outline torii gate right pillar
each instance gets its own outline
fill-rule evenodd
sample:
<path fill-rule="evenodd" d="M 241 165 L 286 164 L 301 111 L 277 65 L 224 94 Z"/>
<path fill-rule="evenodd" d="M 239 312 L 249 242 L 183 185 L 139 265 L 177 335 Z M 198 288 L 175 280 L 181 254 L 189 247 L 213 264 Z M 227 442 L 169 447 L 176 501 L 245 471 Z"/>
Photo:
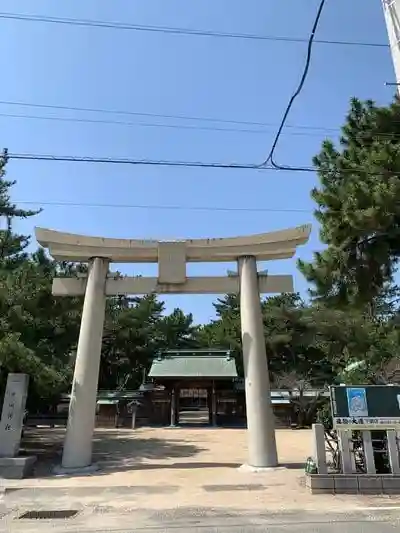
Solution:
<path fill-rule="evenodd" d="M 269 374 L 265 343 L 256 258 L 252 255 L 238 258 L 238 266 L 240 281 L 240 306 L 242 347 L 244 366 L 245 387 L 248 436 L 248 466 L 253 469 L 276 467 L 278 463 L 275 430 L 274 416 L 271 404 Z"/>

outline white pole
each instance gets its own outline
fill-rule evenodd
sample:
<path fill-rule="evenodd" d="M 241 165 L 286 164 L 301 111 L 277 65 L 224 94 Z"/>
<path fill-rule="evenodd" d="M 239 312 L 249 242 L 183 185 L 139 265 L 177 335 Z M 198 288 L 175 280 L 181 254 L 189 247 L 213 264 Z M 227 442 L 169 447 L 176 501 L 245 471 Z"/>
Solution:
<path fill-rule="evenodd" d="M 247 256 L 238 258 L 240 282 L 240 307 L 245 384 L 249 455 L 249 467 L 256 468 L 276 467 L 278 462 L 276 445 L 274 416 L 271 404 L 269 375 L 258 281 L 257 265 L 255 257 Z"/>
<path fill-rule="evenodd" d="M 100 258 L 94 258 L 90 264 L 83 308 L 71 396 L 67 429 L 62 462 L 62 467 L 66 469 L 78 469 L 90 466 L 92 461 L 92 440 L 94 431 L 98 381 L 105 309 L 105 286 L 108 269 L 108 261 Z"/>
<path fill-rule="evenodd" d="M 389 39 L 391 54 L 394 67 L 396 83 L 400 84 L 400 0 L 382 0 L 385 18 Z M 399 93 L 400 91 L 400 85 L 396 87 Z"/>

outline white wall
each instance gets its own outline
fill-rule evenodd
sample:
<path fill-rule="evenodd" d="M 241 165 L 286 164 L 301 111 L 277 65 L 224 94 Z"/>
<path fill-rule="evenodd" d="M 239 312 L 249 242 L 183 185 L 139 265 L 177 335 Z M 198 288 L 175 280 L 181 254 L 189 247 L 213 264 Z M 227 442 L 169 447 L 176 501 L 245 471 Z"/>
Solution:
<path fill-rule="evenodd" d="M 395 76 L 394 82 L 400 83 L 400 0 L 382 0 L 388 32 L 391 49 L 393 64 L 394 64 Z M 398 89 L 400 92 L 400 85 Z"/>

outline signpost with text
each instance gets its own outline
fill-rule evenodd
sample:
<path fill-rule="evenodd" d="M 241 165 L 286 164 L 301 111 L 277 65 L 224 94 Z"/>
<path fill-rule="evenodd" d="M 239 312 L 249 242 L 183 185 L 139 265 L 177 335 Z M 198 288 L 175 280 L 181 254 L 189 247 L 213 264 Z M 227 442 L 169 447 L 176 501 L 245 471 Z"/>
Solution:
<path fill-rule="evenodd" d="M 355 453 L 355 446 L 360 437 L 354 435 L 354 431 L 361 432 L 363 461 L 365 466 L 364 474 L 376 475 L 375 455 L 378 451 L 382 452 L 382 448 L 376 447 L 376 442 L 382 443 L 390 463 L 390 470 L 392 475 L 400 475 L 398 441 L 397 435 L 400 431 L 400 386 L 390 385 L 340 385 L 330 387 L 333 427 L 337 430 L 338 442 L 340 452 L 342 473 L 349 474 L 357 472 Z M 378 436 L 375 432 L 377 431 L 381 432 Z"/>
<path fill-rule="evenodd" d="M 400 386 L 384 385 L 352 386 L 341 385 L 330 387 L 333 425 L 336 430 L 386 430 L 390 429 L 400 431 Z"/>

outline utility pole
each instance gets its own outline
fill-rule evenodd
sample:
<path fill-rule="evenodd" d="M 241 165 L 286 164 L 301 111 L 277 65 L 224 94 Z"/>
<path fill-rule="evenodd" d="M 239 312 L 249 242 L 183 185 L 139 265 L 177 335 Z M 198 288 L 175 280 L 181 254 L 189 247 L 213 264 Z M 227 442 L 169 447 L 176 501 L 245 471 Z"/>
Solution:
<path fill-rule="evenodd" d="M 389 83 L 386 85 L 396 85 L 399 95 L 400 93 L 400 0 L 382 0 L 388 34 L 392 58 L 395 74 L 395 83 Z"/>

